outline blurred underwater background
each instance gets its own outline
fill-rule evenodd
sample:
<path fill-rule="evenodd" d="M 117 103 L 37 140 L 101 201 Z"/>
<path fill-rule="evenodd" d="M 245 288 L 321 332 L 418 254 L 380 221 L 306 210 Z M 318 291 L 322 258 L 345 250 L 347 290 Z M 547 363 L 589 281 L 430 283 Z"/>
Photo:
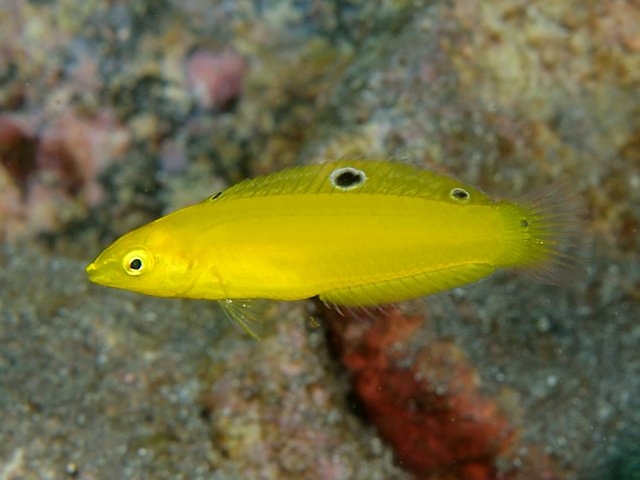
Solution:
<path fill-rule="evenodd" d="M 5 0 L 0 7 L 0 421 L 0 479 L 221 479 L 636 480 L 640 478 L 640 4 L 639 0 L 590 1 L 435 0 L 233 1 Z M 370 311 L 334 311 L 312 301 L 270 306 L 263 340 L 257 343 L 232 326 L 214 302 L 153 298 L 89 284 L 83 268 L 113 239 L 168 212 L 203 199 L 243 179 L 295 165 L 352 157 L 392 159 L 450 174 L 497 197 L 514 198 L 562 181 L 585 201 L 583 276 L 569 285 L 550 287 L 513 272 L 502 272 L 478 284 L 407 304 Z"/>

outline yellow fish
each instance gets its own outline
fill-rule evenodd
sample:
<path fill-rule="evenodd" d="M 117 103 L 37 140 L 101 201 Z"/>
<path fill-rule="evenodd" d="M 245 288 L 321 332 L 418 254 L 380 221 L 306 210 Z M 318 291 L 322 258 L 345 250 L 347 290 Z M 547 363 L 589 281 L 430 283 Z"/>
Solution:
<path fill-rule="evenodd" d="M 250 311 L 251 299 L 298 300 L 316 296 L 330 304 L 344 306 L 370 306 L 412 299 L 477 281 L 500 268 L 527 268 L 543 281 L 559 283 L 578 268 L 572 257 L 562 251 L 576 239 L 576 209 L 561 188 L 521 201 L 495 201 L 479 190 L 447 176 L 391 161 L 345 160 L 336 162 L 291 168 L 262 177 L 246 180 L 197 204 L 181 209 L 122 236 L 85 268 L 91 282 L 157 296 L 219 300 L 231 318 L 254 337 Z"/>

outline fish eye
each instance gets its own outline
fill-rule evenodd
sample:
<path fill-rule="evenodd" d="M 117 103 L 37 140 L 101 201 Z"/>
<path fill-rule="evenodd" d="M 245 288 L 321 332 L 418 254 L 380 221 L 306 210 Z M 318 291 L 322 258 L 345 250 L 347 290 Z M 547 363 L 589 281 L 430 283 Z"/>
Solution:
<path fill-rule="evenodd" d="M 365 183 L 367 176 L 363 171 L 350 167 L 343 167 L 335 170 L 331 173 L 330 178 L 331 184 L 335 187 L 341 190 L 350 190 L 356 188 Z"/>
<path fill-rule="evenodd" d="M 129 268 L 132 270 L 139 270 L 141 269 L 143 264 L 141 259 L 136 257 L 137 258 L 132 259 L 130 263 L 129 264 Z"/>
<path fill-rule="evenodd" d="M 151 267 L 153 263 L 152 257 L 148 250 L 138 247 L 127 253 L 123 259 L 123 268 L 128 275 L 133 276 L 138 276 Z"/>
<path fill-rule="evenodd" d="M 469 200 L 470 196 L 469 192 L 466 190 L 462 188 L 456 187 L 458 188 L 453 188 L 450 193 L 451 198 L 453 198 L 453 199 L 461 202 L 465 202 Z"/>

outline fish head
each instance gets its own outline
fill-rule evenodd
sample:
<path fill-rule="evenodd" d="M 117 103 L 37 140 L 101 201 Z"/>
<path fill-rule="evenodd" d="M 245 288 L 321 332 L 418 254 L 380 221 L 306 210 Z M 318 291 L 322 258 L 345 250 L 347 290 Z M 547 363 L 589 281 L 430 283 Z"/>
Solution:
<path fill-rule="evenodd" d="M 121 237 L 108 247 L 92 262 L 85 269 L 90 281 L 102 285 L 157 296 L 179 296 L 178 290 L 184 287 L 188 274 L 189 261 L 183 259 L 170 249 L 166 248 L 166 239 L 161 236 L 155 235 L 153 231 L 145 226 L 131 232 Z"/>

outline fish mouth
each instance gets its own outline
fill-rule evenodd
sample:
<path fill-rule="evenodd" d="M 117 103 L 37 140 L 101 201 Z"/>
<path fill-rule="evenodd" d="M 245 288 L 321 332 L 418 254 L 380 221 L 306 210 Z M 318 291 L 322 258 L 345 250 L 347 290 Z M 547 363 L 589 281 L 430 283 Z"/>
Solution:
<path fill-rule="evenodd" d="M 96 283 L 102 283 L 101 280 L 102 276 L 99 271 L 98 267 L 95 262 L 93 262 L 86 266 L 85 271 L 90 281 Z"/>

